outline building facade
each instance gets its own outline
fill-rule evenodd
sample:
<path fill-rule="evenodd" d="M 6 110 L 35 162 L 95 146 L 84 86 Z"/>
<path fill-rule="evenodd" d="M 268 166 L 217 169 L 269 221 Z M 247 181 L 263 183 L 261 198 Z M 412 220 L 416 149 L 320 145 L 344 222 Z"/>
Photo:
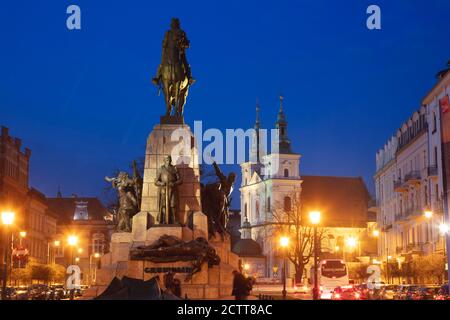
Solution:
<path fill-rule="evenodd" d="M 99 268 L 100 259 L 103 254 L 109 252 L 109 247 L 111 236 L 115 228 L 115 223 L 109 219 L 110 214 L 98 198 L 82 198 L 75 196 L 64 198 L 59 191 L 57 198 L 47 198 L 49 209 L 57 218 L 57 231 L 55 237 L 57 244 L 50 249 L 54 252 L 56 263 L 67 267 L 68 265 L 75 264 L 79 266 L 81 270 L 81 280 L 82 284 L 89 285 L 95 283 L 96 270 Z M 76 243 L 71 245 L 67 239 L 71 236 L 77 237 Z"/>
<path fill-rule="evenodd" d="M 449 94 L 450 73 L 448 71 L 422 101 L 422 106 L 409 117 L 400 127 L 395 134 L 376 155 L 376 173 L 374 177 L 375 182 L 377 206 L 379 211 L 377 222 L 381 232 L 379 239 L 379 256 L 383 261 L 394 259 L 401 263 L 409 260 L 416 255 L 426 255 L 437 252 L 444 253 L 444 243 L 443 238 L 439 231 L 439 225 L 444 222 L 441 138 L 439 104 L 440 99 Z"/>
<path fill-rule="evenodd" d="M 8 128 L 1 126 L 0 149 L 0 211 L 9 210 L 15 213 L 14 225 L 12 227 L 12 240 L 14 248 L 22 247 L 28 250 L 29 257 L 40 263 L 48 263 L 52 258 L 49 250 L 49 246 L 56 232 L 56 218 L 48 209 L 45 196 L 37 190 L 29 186 L 29 167 L 31 154 L 31 150 L 27 148 L 21 151 L 22 143 L 21 139 L 10 136 Z M 2 244 L 0 248 L 4 248 Z"/>

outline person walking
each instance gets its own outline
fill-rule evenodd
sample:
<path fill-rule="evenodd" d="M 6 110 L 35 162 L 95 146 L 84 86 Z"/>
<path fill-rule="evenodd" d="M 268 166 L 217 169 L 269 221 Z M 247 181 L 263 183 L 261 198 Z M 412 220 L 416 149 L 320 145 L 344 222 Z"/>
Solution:
<path fill-rule="evenodd" d="M 249 294 L 248 282 L 244 275 L 240 272 L 234 269 L 233 274 L 234 278 L 233 279 L 233 285 L 232 296 L 234 296 L 236 301 L 237 300 L 247 300 L 247 298 Z"/>

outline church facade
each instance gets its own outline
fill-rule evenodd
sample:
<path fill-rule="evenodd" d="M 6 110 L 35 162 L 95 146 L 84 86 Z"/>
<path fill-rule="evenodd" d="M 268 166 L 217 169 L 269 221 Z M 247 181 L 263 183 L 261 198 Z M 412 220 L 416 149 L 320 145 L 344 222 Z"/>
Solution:
<path fill-rule="evenodd" d="M 279 238 L 287 231 L 280 228 L 280 222 L 285 222 L 287 213 L 296 210 L 301 213 L 302 219 L 307 219 L 307 213 L 311 210 L 320 210 L 322 214 L 321 227 L 327 230 L 321 242 L 320 258 L 337 258 L 360 262 L 376 256 L 376 239 L 372 239 L 371 234 L 376 227 L 376 215 L 369 213 L 369 203 L 371 198 L 361 177 L 338 177 L 302 176 L 300 170 L 300 154 L 293 151 L 288 135 L 288 127 L 283 107 L 283 98 L 281 97 L 275 128 L 279 130 L 279 143 L 275 152 L 263 153 L 257 136 L 260 129 L 259 106 L 256 107 L 255 137 L 253 141 L 256 146 L 252 152 L 256 152 L 257 156 L 249 157 L 253 160 L 241 164 L 242 183 L 240 188 L 241 212 L 241 240 L 236 243 L 233 250 L 240 256 L 244 272 L 250 275 L 271 280 L 281 279 L 284 255 L 279 245 Z M 348 237 L 356 238 L 359 245 L 355 248 L 345 248 L 345 242 Z M 293 278 L 295 273 L 294 265 L 288 262 L 287 271 L 288 278 Z M 308 270 L 303 276 L 308 276 Z"/>
<path fill-rule="evenodd" d="M 257 162 L 248 162 L 241 164 L 242 184 L 240 189 L 241 199 L 242 239 L 253 239 L 261 247 L 261 254 L 266 260 L 259 259 L 258 266 L 251 266 L 260 277 L 277 277 L 281 268 L 282 260 L 278 254 L 276 237 L 278 228 L 276 217 L 273 213 L 279 206 L 290 207 L 293 201 L 292 197 L 301 192 L 300 163 L 301 154 L 292 152 L 287 132 L 287 123 L 283 108 L 283 101 L 280 96 L 280 105 L 277 119 L 275 126 L 279 131 L 279 144 L 277 153 L 263 154 L 257 142 Z M 255 125 L 255 131 L 258 136 L 260 128 L 259 113 L 259 106 L 257 106 L 257 117 Z"/>

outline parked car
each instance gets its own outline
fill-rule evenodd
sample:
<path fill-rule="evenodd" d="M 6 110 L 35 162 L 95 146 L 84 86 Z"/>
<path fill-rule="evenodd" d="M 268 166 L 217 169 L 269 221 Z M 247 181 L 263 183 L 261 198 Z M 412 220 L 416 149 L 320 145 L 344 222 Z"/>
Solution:
<path fill-rule="evenodd" d="M 396 294 L 399 289 L 399 286 L 397 285 L 385 285 L 381 290 L 380 295 L 380 299 L 385 300 L 394 300 L 394 298 Z"/>
<path fill-rule="evenodd" d="M 409 285 L 407 289 L 404 296 L 403 300 L 414 300 L 414 298 L 421 287 L 418 285 Z"/>
<path fill-rule="evenodd" d="M 53 285 L 51 288 L 52 292 L 50 295 L 49 299 L 52 300 L 59 300 L 64 299 L 68 297 L 67 292 L 64 287 L 64 285 Z"/>
<path fill-rule="evenodd" d="M 397 290 L 394 294 L 394 300 L 405 300 L 406 294 L 408 289 L 410 285 L 402 284 L 401 286 L 400 284 Z"/>
<path fill-rule="evenodd" d="M 436 295 L 435 296 L 435 300 L 450 300 L 450 297 L 448 284 L 443 284 L 439 289 Z"/>
<path fill-rule="evenodd" d="M 368 288 L 367 284 L 359 284 L 354 287 L 355 289 L 359 294 L 361 300 L 366 300 L 370 298 L 370 291 Z"/>
<path fill-rule="evenodd" d="M 350 285 L 348 286 L 342 286 L 338 287 L 333 290 L 331 299 L 334 300 L 359 300 L 360 298 L 360 293 L 356 290 L 354 286 Z"/>
<path fill-rule="evenodd" d="M 7 300 L 16 300 L 16 292 L 15 288 L 11 287 L 7 287 L 6 289 L 6 293 L 5 295 Z M 0 297 L 2 293 L 2 290 L 0 287 Z"/>
<path fill-rule="evenodd" d="M 28 300 L 30 297 L 30 291 L 28 287 L 26 286 L 19 286 L 15 288 L 16 298 L 16 300 Z"/>
<path fill-rule="evenodd" d="M 437 295 L 440 288 L 439 286 L 421 286 L 413 295 L 413 300 L 434 300 Z"/>

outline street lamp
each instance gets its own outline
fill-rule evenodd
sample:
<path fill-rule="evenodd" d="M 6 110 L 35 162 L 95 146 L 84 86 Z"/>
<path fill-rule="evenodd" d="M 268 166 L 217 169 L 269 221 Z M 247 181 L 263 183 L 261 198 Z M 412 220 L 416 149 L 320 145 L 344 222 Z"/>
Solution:
<path fill-rule="evenodd" d="M 429 219 L 432 218 L 433 214 L 433 213 L 430 209 L 426 209 L 424 212 L 424 214 L 425 218 Z"/>
<path fill-rule="evenodd" d="M 440 233 L 443 237 L 443 250 L 444 258 L 446 257 L 446 253 L 447 249 L 446 246 L 447 246 L 446 242 L 449 231 L 449 227 L 448 224 L 444 223 L 441 223 L 439 226 L 439 231 Z"/>
<path fill-rule="evenodd" d="M 289 245 L 289 237 L 285 236 L 282 236 L 280 239 L 280 245 L 283 249 L 284 256 L 283 263 L 283 286 L 282 295 L 284 301 L 286 298 L 286 273 L 287 263 L 286 259 L 287 253 L 287 249 Z"/>
<path fill-rule="evenodd" d="M 310 222 L 313 224 L 314 228 L 313 233 L 314 233 L 313 237 L 314 247 L 314 279 L 313 296 L 313 300 L 318 300 L 319 298 L 319 294 L 318 273 L 318 247 L 317 230 L 317 226 L 320 222 L 321 216 L 321 212 L 319 211 L 311 211 L 309 214 Z"/>
<path fill-rule="evenodd" d="M 74 248 L 78 243 L 78 237 L 75 235 L 69 235 L 67 239 L 67 241 L 69 245 L 71 248 L 71 262 L 73 265 L 73 257 L 74 259 L 73 252 Z"/>
<path fill-rule="evenodd" d="M 96 253 L 90 255 L 89 260 L 89 274 L 90 276 L 89 280 L 89 284 L 95 283 L 96 281 L 96 276 L 98 265 L 98 260 L 101 256 L 101 254 L 97 252 L 94 252 Z M 94 258 L 96 260 L 94 266 L 95 264 L 94 272 L 92 272 L 92 258 Z M 244 267 L 245 269 L 245 266 Z"/>
<path fill-rule="evenodd" d="M 372 233 L 373 236 L 377 238 L 377 236 L 378 238 L 380 233 L 379 230 L 375 229 L 374 229 Z"/>
<path fill-rule="evenodd" d="M 11 211 L 5 211 L 1 213 L 1 221 L 4 228 L 4 239 L 3 243 L 4 261 L 4 267 L 2 281 L 2 291 L 1 296 L 2 300 L 6 300 L 6 284 L 8 271 L 9 257 L 8 259 L 10 248 L 10 232 L 9 228 L 14 223 L 15 213 Z"/>

